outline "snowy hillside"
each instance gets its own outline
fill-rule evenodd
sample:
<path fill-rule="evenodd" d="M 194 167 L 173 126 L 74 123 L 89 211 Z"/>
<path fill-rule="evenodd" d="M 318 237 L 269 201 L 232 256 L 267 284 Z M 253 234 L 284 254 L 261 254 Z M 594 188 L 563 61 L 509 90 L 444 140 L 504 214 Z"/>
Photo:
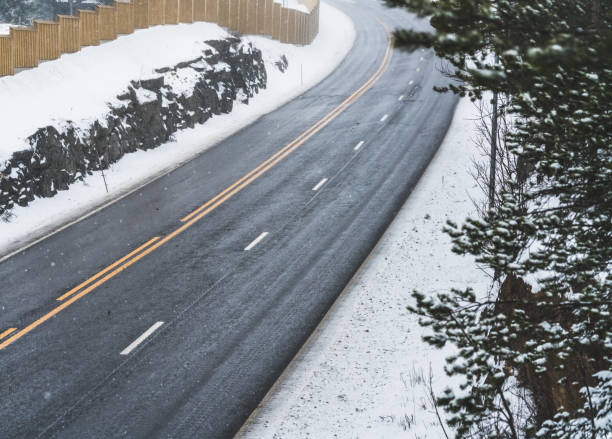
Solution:
<path fill-rule="evenodd" d="M 110 192 L 106 193 L 101 176 L 96 174 L 49 199 L 37 199 L 27 207 L 15 207 L 10 223 L 0 222 L 0 252 L 23 245 L 32 230 L 38 230 L 42 233 L 122 194 L 163 172 L 176 166 L 307 90 L 328 75 L 352 48 L 355 32 L 352 23 L 345 15 L 328 5 L 322 3 L 320 33 L 311 45 L 302 47 L 283 44 L 265 37 L 246 37 L 262 52 L 268 75 L 268 88 L 255 96 L 248 105 L 237 104 L 230 115 L 215 116 L 203 125 L 177 133 L 176 141 L 146 152 L 139 151 L 128 155 L 105 172 Z M 39 68 L 20 72 L 15 76 L 0 78 L 0 102 L 11 109 L 0 121 L 0 163 L 16 151 L 29 148 L 26 139 L 39 128 L 50 125 L 60 128 L 68 121 L 77 127 L 86 127 L 109 112 L 109 104 L 117 103 L 116 96 L 124 91 L 130 81 L 149 78 L 155 75 L 155 69 L 194 59 L 201 55 L 206 40 L 228 38 L 229 32 L 211 22 L 149 28 L 98 47 L 85 48 L 81 52 L 64 56 L 59 60 L 42 64 Z M 283 54 L 288 58 L 289 68 L 283 73 L 274 65 Z"/>
<path fill-rule="evenodd" d="M 123 93 L 131 80 L 145 79 L 154 75 L 154 69 L 172 65 L 199 57 L 206 46 L 204 41 L 229 37 L 228 32 L 222 28 L 206 23 L 197 23 L 172 26 L 160 26 L 137 31 L 132 35 L 123 37 L 97 47 L 87 47 L 75 54 L 65 54 L 58 60 L 41 64 L 38 68 L 23 71 L 14 76 L 0 77 L 0 101 L 10 105 L 11 110 L 0 121 L 0 131 L 2 138 L 0 145 L 0 162 L 9 158 L 13 151 L 25 149 L 30 145 L 24 140 L 39 128 L 49 125 L 61 126 L 65 121 L 71 121 L 77 127 L 86 127 L 109 111 L 109 104 L 119 105 L 116 96 Z"/>
<path fill-rule="evenodd" d="M 226 30 L 212 23 L 195 23 L 172 26 L 160 26 L 136 31 L 133 35 L 125 36 L 97 47 L 87 47 L 78 53 L 63 55 L 60 60 L 41 64 L 38 68 L 21 72 L 14 76 L 0 78 L 0 101 L 12 108 L 0 121 L 0 161 L 8 159 L 13 151 L 27 148 L 26 138 L 39 128 L 48 125 L 59 125 L 68 120 L 77 126 L 88 126 L 108 111 L 108 105 L 117 102 L 116 96 L 124 91 L 130 80 L 145 79 L 155 74 L 155 69 L 197 58 L 204 49 L 206 40 L 226 38 L 231 34 Z M 317 54 L 334 62 L 337 57 L 333 52 L 339 47 L 341 53 L 346 51 L 346 42 L 351 40 L 349 31 L 346 37 L 338 33 L 333 39 L 340 37 L 339 46 L 327 48 L 320 44 L 301 49 L 287 45 L 282 45 L 264 37 L 252 37 L 256 47 L 262 50 L 266 59 L 273 62 L 285 53 L 289 58 L 290 66 L 299 62 L 306 65 Z M 299 69 L 290 69 L 288 75 L 299 74 Z M 327 61 L 322 69 L 330 69 Z M 324 14 L 333 20 L 334 14 Z"/>

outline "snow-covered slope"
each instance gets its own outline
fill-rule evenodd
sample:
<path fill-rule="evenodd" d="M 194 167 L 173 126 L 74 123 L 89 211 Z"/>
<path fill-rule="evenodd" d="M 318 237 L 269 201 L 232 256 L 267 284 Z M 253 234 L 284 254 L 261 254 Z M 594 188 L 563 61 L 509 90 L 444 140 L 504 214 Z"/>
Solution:
<path fill-rule="evenodd" d="M 423 330 L 405 306 L 412 303 L 411 292 L 414 288 L 425 294 L 469 286 L 484 292 L 488 284 L 487 276 L 478 270 L 474 262 L 452 253 L 450 239 L 441 230 L 447 219 L 461 221 L 474 209 L 470 197 L 481 196 L 469 172 L 476 149 L 471 139 L 474 135 L 474 106 L 466 99 L 459 104 L 449 132 L 434 159 L 394 221 L 357 275 L 345 290 L 315 334 L 280 381 L 244 433 L 243 439 L 304 438 L 394 438 L 441 439 L 445 437 L 437 419 L 429 393 L 430 370 L 433 389 L 438 392 L 451 383 L 443 371 L 445 352 L 431 348 L 421 340 Z"/>
<path fill-rule="evenodd" d="M 0 78 L 0 101 L 4 110 L 0 119 L 0 162 L 9 158 L 12 152 L 26 148 L 25 139 L 37 129 L 49 124 L 61 124 L 68 119 L 78 127 L 87 127 L 107 111 L 109 103 L 116 104 L 115 96 L 123 92 L 130 80 L 143 79 L 153 76 L 155 69 L 169 66 L 199 57 L 206 45 L 203 41 L 226 38 L 231 35 L 227 30 L 214 24 L 199 22 L 200 23 L 159 26 L 141 30 L 97 47 L 85 47 L 79 53 L 63 55 L 60 60 L 43 63 L 37 68 L 24 71 L 14 75 Z M 316 42 L 312 46 L 296 51 L 290 45 L 282 45 L 268 38 L 254 37 L 255 46 L 277 61 L 281 54 L 287 53 L 291 65 L 298 62 L 308 65 L 309 57 L 321 50 L 328 53 L 334 49 L 329 50 Z M 333 37 L 343 37 L 336 48 L 346 47 L 347 37 L 337 33 Z M 323 15 L 323 28 L 328 21 L 334 17 L 333 13 Z M 329 68 L 329 62 L 320 66 L 324 70 Z M 319 42 L 327 37 L 319 35 Z"/>
<path fill-rule="evenodd" d="M 96 174 L 49 199 L 37 199 L 27 207 L 15 207 L 10 223 L 0 222 L 0 254 L 20 246 L 32 238 L 32 231 L 41 234 L 121 195 L 185 161 L 312 87 L 330 73 L 341 61 L 352 46 L 355 34 L 351 21 L 339 11 L 323 3 L 321 7 L 321 25 L 319 35 L 311 45 L 302 47 L 284 44 L 265 37 L 246 37 L 262 51 L 268 72 L 268 87 L 253 98 L 248 105 L 237 104 L 231 114 L 214 117 L 201 126 L 178 133 L 175 141 L 150 151 L 131 153 L 105 172 L 111 193 L 106 194 L 101 176 Z M 42 64 L 39 68 L 21 72 L 13 77 L 0 78 L 0 160 L 6 160 L 14 151 L 26 148 L 25 139 L 38 128 L 49 124 L 60 126 L 67 120 L 85 127 L 108 112 L 108 103 L 132 81 L 153 76 L 155 69 L 200 57 L 205 40 L 228 37 L 227 31 L 210 22 L 149 28 L 98 47 L 86 48 L 78 53 L 64 56 L 59 60 Z M 283 74 L 272 64 L 285 54 L 289 62 L 289 69 Z"/>
<path fill-rule="evenodd" d="M 121 37 L 98 47 L 86 47 L 74 54 L 65 54 L 58 60 L 41 64 L 38 68 L 23 71 L 15 75 L 0 78 L 0 98 L 3 108 L 0 124 L 0 161 L 8 159 L 13 151 L 28 148 L 24 140 L 38 129 L 49 124 L 61 124 L 69 119 L 78 127 L 87 127 L 109 111 L 108 104 L 120 105 L 115 97 L 125 90 L 130 81 L 154 76 L 154 69 L 170 66 L 201 56 L 206 40 L 227 38 L 230 34 L 222 28 L 205 22 L 172 26 L 160 26 L 136 31 L 133 35 Z"/>

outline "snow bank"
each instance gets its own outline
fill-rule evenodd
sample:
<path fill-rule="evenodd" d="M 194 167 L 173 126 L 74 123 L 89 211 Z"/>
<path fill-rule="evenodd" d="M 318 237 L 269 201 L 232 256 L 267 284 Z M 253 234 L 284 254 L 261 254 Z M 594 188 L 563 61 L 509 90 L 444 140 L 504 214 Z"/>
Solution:
<path fill-rule="evenodd" d="M 10 33 L 9 26 L 10 28 L 10 24 L 0 23 L 0 35 L 7 35 Z"/>
<path fill-rule="evenodd" d="M 427 439 L 445 438 L 438 421 L 428 391 L 431 371 L 433 389 L 438 392 L 451 383 L 443 371 L 445 352 L 433 349 L 420 340 L 424 330 L 418 326 L 417 318 L 405 309 L 412 301 L 410 294 L 413 289 L 432 294 L 438 291 L 469 286 L 481 291 L 488 286 L 488 279 L 470 259 L 452 254 L 450 239 L 441 230 L 447 218 L 460 222 L 475 209 L 470 197 L 482 197 L 470 176 L 471 159 L 477 152 L 471 140 L 473 134 L 475 109 L 466 98 L 459 104 L 449 132 L 432 162 L 398 215 L 358 274 L 345 290 L 317 331 L 245 429 L 243 439 L 286 438 L 392 438 L 405 437 Z"/>
<path fill-rule="evenodd" d="M 283 7 L 288 9 L 292 9 L 303 12 L 308 13 L 310 12 L 308 8 L 297 0 L 274 0 L 274 3 L 278 3 L 282 5 Z"/>
<path fill-rule="evenodd" d="M 283 44 L 265 37 L 246 37 L 262 51 L 268 72 L 268 88 L 254 97 L 248 105 L 236 103 L 232 114 L 213 117 L 203 125 L 175 134 L 176 141 L 146 152 L 141 151 L 128 155 L 105 172 L 111 193 L 106 194 L 101 174 L 96 173 L 52 198 L 35 200 L 27 207 L 14 207 L 11 222 L 0 222 L 0 254 L 4 254 L 61 225 L 136 188 L 155 177 L 173 169 L 213 145 L 299 95 L 322 80 L 341 62 L 352 46 L 356 34 L 351 22 L 343 13 L 322 2 L 320 33 L 311 45 L 303 47 Z M 25 148 L 25 139 L 39 127 L 51 124 L 60 126 L 67 119 L 85 127 L 108 112 L 108 103 L 127 86 L 130 80 L 145 79 L 153 75 L 154 69 L 199 57 L 205 40 L 228 37 L 227 31 L 210 22 L 149 28 L 98 47 L 87 48 L 76 54 L 63 56 L 60 60 L 43 64 L 39 68 L 22 72 L 15 76 L 0 79 L 0 160 L 5 159 L 14 151 Z M 289 59 L 289 67 L 283 75 L 273 64 L 284 54 Z M 303 85 L 301 81 L 300 66 L 303 66 Z"/>
<path fill-rule="evenodd" d="M 65 54 L 59 60 L 43 63 L 37 68 L 23 71 L 15 75 L 0 78 L 0 100 L 2 107 L 0 121 L 0 162 L 9 158 L 14 151 L 29 148 L 26 139 L 38 129 L 47 125 L 61 126 L 64 121 L 72 121 L 76 127 L 85 129 L 109 111 L 109 104 L 116 106 L 120 104 L 115 97 L 124 91 L 131 80 L 144 79 L 155 75 L 154 69 L 170 66 L 199 57 L 207 46 L 203 41 L 227 38 L 230 34 L 221 27 L 207 23 L 197 23 L 172 26 L 159 26 L 137 31 L 132 35 L 122 37 L 97 47 L 86 47 L 74 54 Z"/>

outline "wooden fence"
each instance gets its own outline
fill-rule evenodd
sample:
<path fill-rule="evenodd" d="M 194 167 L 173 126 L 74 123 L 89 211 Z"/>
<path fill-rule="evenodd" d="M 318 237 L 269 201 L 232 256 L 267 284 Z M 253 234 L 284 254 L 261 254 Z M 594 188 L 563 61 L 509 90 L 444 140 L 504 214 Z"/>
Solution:
<path fill-rule="evenodd" d="M 280 3 L 270 0 L 115 0 L 114 6 L 97 6 L 95 11 L 79 10 L 77 16 L 58 15 L 56 21 L 35 21 L 32 27 L 10 27 L 10 35 L 0 35 L 0 77 L 14 74 L 15 69 L 37 67 L 40 61 L 58 59 L 62 54 L 78 52 L 82 47 L 99 45 L 101 41 L 117 39 L 118 35 L 133 33 L 135 29 L 144 29 L 154 25 L 188 23 L 199 21 L 215 22 L 238 33 L 266 35 L 285 43 L 304 45 L 311 43 L 318 33 L 319 25 L 319 0 L 299 0 L 309 11 L 308 13 L 282 7 Z"/>

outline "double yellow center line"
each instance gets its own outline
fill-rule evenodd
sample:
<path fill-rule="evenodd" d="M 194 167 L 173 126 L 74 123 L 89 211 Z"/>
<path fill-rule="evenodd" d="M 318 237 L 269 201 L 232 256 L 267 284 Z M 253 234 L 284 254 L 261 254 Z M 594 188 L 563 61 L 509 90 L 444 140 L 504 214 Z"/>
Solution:
<path fill-rule="evenodd" d="M 383 60 L 377 70 L 363 85 L 323 118 L 291 142 L 230 186 L 195 210 L 188 215 L 181 219 L 182 225 L 165 237 L 155 237 L 101 271 L 57 298 L 61 304 L 48 313 L 19 331 L 15 332 L 17 328 L 12 328 L 0 333 L 0 341 L 5 338 L 0 344 L 0 351 L 60 312 L 96 288 L 109 280 L 184 231 L 258 178 L 298 148 L 342 113 L 358 99 L 379 80 L 390 64 L 392 53 L 392 44 L 390 37 Z M 389 37 L 389 29 L 381 22 Z"/>

